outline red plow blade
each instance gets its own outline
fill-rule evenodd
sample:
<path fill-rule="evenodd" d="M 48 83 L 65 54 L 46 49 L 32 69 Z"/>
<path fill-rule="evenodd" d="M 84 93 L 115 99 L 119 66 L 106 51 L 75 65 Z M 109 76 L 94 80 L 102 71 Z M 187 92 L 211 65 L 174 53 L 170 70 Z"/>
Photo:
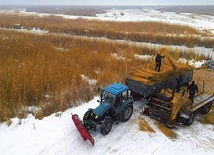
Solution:
<path fill-rule="evenodd" d="M 73 121 L 82 137 L 84 141 L 89 140 L 92 145 L 94 146 L 94 140 L 88 131 L 84 126 L 82 123 L 82 122 L 79 118 L 77 114 L 73 114 L 75 115 L 72 114 L 72 118 Z"/>

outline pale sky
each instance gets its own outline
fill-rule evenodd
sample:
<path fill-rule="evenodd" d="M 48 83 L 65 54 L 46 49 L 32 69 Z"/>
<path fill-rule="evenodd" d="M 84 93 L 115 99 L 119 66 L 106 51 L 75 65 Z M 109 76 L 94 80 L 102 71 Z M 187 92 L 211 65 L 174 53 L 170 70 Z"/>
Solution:
<path fill-rule="evenodd" d="M 0 5 L 214 5 L 214 0 L 0 0 Z"/>

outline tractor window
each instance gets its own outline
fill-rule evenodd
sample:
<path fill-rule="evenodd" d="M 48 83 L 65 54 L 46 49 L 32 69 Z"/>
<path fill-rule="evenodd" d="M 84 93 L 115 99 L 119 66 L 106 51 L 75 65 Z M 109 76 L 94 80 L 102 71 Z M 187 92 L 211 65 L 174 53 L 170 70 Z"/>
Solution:
<path fill-rule="evenodd" d="M 124 92 L 118 95 L 117 97 L 117 101 L 115 101 L 119 104 L 120 104 L 127 100 L 128 98 L 128 93 L 129 92 L 125 91 Z"/>
<path fill-rule="evenodd" d="M 108 92 L 104 91 L 102 95 L 102 101 L 110 103 L 110 104 L 114 104 L 115 102 L 116 96 Z"/>
<path fill-rule="evenodd" d="M 122 93 L 122 97 L 123 99 L 127 99 L 128 98 L 128 94 L 127 91 L 125 91 Z"/>

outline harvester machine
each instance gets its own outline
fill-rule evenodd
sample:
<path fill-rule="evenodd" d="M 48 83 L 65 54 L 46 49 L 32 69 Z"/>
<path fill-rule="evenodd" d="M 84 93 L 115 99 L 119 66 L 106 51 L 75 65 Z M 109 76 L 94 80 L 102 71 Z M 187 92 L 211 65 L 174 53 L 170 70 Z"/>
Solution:
<path fill-rule="evenodd" d="M 166 79 L 158 83 L 154 83 L 153 85 L 149 85 L 132 79 L 126 78 L 126 84 L 132 92 L 134 100 L 138 100 L 141 98 L 146 98 L 147 100 L 142 109 L 143 110 L 142 114 L 147 115 L 161 122 L 169 127 L 174 127 L 177 122 L 188 125 L 188 126 L 192 124 L 195 118 L 199 114 L 207 114 L 211 109 L 212 105 L 214 101 L 214 94 L 211 95 L 204 92 L 204 89 L 200 92 L 196 95 L 193 102 L 189 100 L 188 95 L 190 95 L 186 92 L 188 84 L 192 79 L 193 75 L 193 71 L 189 71 L 178 76 Z M 178 78 L 179 76 L 181 80 L 178 86 Z M 204 81 L 202 87 L 204 88 Z"/>
<path fill-rule="evenodd" d="M 183 92 L 176 92 L 173 99 L 170 94 L 170 93 L 163 92 L 158 94 L 153 95 L 148 101 L 148 103 L 143 113 L 144 114 L 156 119 L 163 123 L 167 126 L 170 127 L 174 127 L 176 123 L 176 122 L 184 124 L 188 126 L 192 124 L 194 121 L 195 117 L 199 114 L 207 114 L 211 109 L 212 105 L 214 101 L 214 95 L 208 94 L 204 92 L 200 92 L 195 96 L 193 101 L 189 100 L 188 96 L 190 95 L 186 92 L 184 91 L 188 88 L 184 87 L 180 90 Z"/>

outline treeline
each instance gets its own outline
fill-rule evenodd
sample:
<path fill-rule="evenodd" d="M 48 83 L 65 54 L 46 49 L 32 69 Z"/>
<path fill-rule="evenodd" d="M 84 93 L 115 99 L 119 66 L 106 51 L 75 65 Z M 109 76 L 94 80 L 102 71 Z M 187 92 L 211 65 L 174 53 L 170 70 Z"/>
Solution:
<path fill-rule="evenodd" d="M 47 30 L 54 33 L 62 33 L 76 35 L 92 37 L 103 37 L 111 39 L 130 40 L 132 41 L 153 43 L 169 45 L 184 45 L 188 47 L 200 46 L 214 48 L 214 39 L 210 39 L 211 33 L 204 31 L 200 31 L 188 26 L 181 25 L 175 24 L 171 24 L 160 22 L 121 22 L 109 21 L 89 20 L 80 18 L 74 19 L 66 19 L 62 17 L 52 16 L 46 16 L 42 17 L 36 16 L 24 16 L 16 14 L 1 14 L 0 19 L 0 27 L 9 28 L 13 28 L 15 24 L 19 24 L 23 26 L 28 29 L 32 29 L 34 27 L 39 27 L 40 29 Z"/>

